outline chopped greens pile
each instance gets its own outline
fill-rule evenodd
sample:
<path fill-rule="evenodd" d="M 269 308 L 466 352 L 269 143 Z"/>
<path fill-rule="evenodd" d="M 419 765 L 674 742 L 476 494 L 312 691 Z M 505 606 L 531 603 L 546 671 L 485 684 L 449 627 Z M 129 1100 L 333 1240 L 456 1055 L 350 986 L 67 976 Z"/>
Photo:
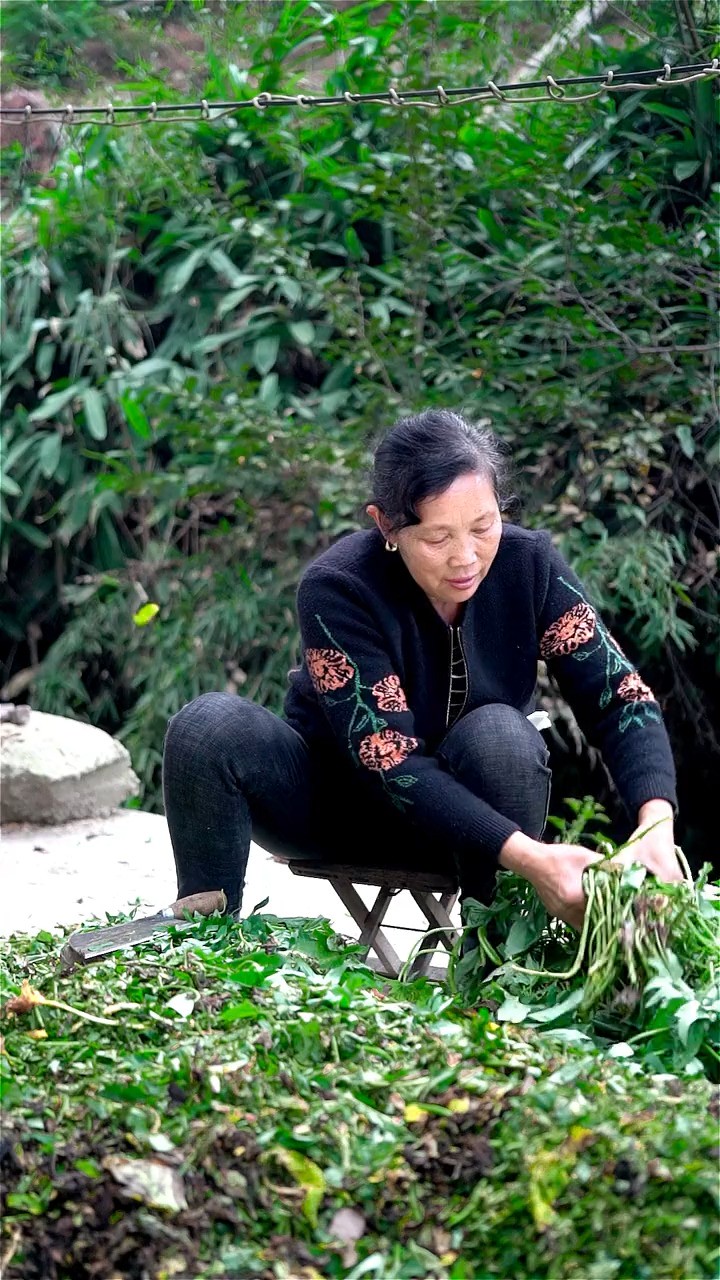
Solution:
<path fill-rule="evenodd" d="M 161 934 L 143 945 L 61 978 L 57 964 L 61 936 L 14 937 L 5 944 L 0 979 L 6 1031 L 2 1049 L 2 1254 L 4 1280 L 164 1279 L 221 1277 L 466 1280 L 488 1277 L 546 1280 L 702 1280 L 717 1273 L 717 1097 L 693 1058 L 669 1073 L 661 1033 L 642 1043 L 645 1055 L 616 1056 L 576 1027 L 556 1030 L 551 1017 L 521 1027 L 506 1019 L 508 1008 L 539 1011 L 537 978 L 519 972 L 500 976 L 523 995 L 502 993 L 495 978 L 483 991 L 499 991 L 506 1010 L 466 1005 L 458 995 L 424 979 L 403 985 L 379 978 L 324 922 L 253 915 L 239 924 L 216 917 Z M 563 939 L 548 931 L 531 901 L 504 935 L 505 955 L 555 963 Z M 566 999 L 568 983 L 553 979 L 556 998 Z M 500 902 L 513 887 L 503 881 Z"/>

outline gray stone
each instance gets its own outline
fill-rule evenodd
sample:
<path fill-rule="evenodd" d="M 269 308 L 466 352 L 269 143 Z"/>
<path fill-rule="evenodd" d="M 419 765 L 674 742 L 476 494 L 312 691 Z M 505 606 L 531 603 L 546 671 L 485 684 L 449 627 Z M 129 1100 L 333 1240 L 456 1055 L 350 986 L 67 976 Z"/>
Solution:
<path fill-rule="evenodd" d="M 3 824 L 28 822 L 51 825 L 109 814 L 124 800 L 139 793 L 139 782 L 132 769 L 129 754 L 124 746 L 99 728 L 69 718 L 33 711 L 25 724 L 0 723 L 1 782 L 0 789 L 0 820 Z"/>

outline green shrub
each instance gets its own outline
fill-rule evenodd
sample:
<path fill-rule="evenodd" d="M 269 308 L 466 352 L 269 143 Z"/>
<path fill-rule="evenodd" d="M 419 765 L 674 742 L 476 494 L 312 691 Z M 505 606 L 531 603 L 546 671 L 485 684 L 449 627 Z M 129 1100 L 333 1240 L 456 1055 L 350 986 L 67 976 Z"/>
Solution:
<path fill-rule="evenodd" d="M 79 129 L 57 168 L 55 189 L 29 192 L 7 225 L 13 252 L 5 255 L 4 525 L 0 554 L 7 585 L 0 623 L 12 653 L 10 671 L 33 666 L 39 627 L 43 663 L 31 689 L 39 706 L 81 714 L 127 737 L 154 802 L 162 719 L 201 688 L 226 680 L 231 668 L 251 673 L 244 689 L 277 708 L 294 645 L 293 584 L 302 563 L 358 519 L 368 445 L 375 432 L 404 411 L 442 402 L 489 421 L 512 446 L 524 480 L 525 520 L 551 527 L 590 583 L 633 656 L 648 665 L 667 707 L 688 790 L 710 766 L 692 753 L 712 736 L 717 601 L 712 574 L 715 515 L 711 472 L 720 439 L 713 381 L 714 251 L 709 229 L 717 197 L 711 85 L 610 96 L 584 106 L 462 107 L 410 112 L 374 105 L 345 109 L 240 111 L 222 120 L 137 130 Z M 473 82 L 511 63 L 502 5 L 384 11 L 287 4 L 264 9 L 255 29 L 224 8 L 205 94 L 209 99 L 292 87 L 317 55 L 336 56 L 331 91 L 373 92 L 386 86 L 402 61 L 404 84 Z M 618 68 L 657 65 L 667 32 L 632 37 L 611 55 Z M 610 53 L 598 35 L 583 47 L 584 71 L 601 70 Z M 159 616 L 140 632 L 129 621 L 146 596 L 162 605 Z M 192 644 L 200 583 L 206 629 L 202 653 Z M 145 76 L 148 100 L 168 96 L 162 81 Z M 275 548 L 269 552 L 262 521 L 272 524 Z M 578 69 L 576 51 L 556 68 Z M 153 682 L 165 681 L 163 697 L 152 699 Z"/>
<path fill-rule="evenodd" d="M 4 0 L 0 13 L 0 31 L 2 35 L 4 76 L 23 81 L 40 81 L 51 88 L 74 78 L 79 68 L 78 47 L 83 41 L 93 37 L 106 27 L 101 0 Z"/>

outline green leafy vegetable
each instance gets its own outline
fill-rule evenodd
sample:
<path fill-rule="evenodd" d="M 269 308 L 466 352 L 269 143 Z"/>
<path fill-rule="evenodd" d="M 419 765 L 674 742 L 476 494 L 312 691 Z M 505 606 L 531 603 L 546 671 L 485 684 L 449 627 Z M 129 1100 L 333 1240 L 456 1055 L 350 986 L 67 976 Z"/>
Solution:
<path fill-rule="evenodd" d="M 625 866 L 613 856 L 588 868 L 584 874 L 587 908 L 579 942 L 559 921 L 552 921 L 529 883 L 507 872 L 499 875 L 496 897 L 489 908 L 471 899 L 464 902 L 464 922 L 478 931 L 479 948 L 451 966 L 451 982 L 467 1002 L 502 991 L 504 997 L 496 1015 L 500 1021 L 533 1024 L 579 1025 L 601 1037 L 639 1046 L 676 1069 L 696 1060 L 715 1079 L 720 1061 L 720 892 L 707 881 L 707 866 L 694 885 L 685 863 L 685 881 L 659 885 L 640 864 Z M 497 964 L 488 976 L 488 961 Z"/>

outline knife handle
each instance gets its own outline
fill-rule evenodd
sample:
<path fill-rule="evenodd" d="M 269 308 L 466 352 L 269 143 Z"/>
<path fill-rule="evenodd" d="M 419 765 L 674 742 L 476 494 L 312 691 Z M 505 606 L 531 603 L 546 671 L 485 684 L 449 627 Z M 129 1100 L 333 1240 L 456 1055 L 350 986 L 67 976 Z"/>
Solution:
<path fill-rule="evenodd" d="M 182 919 L 187 912 L 208 916 L 215 912 L 225 913 L 227 905 L 227 899 L 224 890 L 202 892 L 179 899 L 163 910 L 162 917 Z"/>

